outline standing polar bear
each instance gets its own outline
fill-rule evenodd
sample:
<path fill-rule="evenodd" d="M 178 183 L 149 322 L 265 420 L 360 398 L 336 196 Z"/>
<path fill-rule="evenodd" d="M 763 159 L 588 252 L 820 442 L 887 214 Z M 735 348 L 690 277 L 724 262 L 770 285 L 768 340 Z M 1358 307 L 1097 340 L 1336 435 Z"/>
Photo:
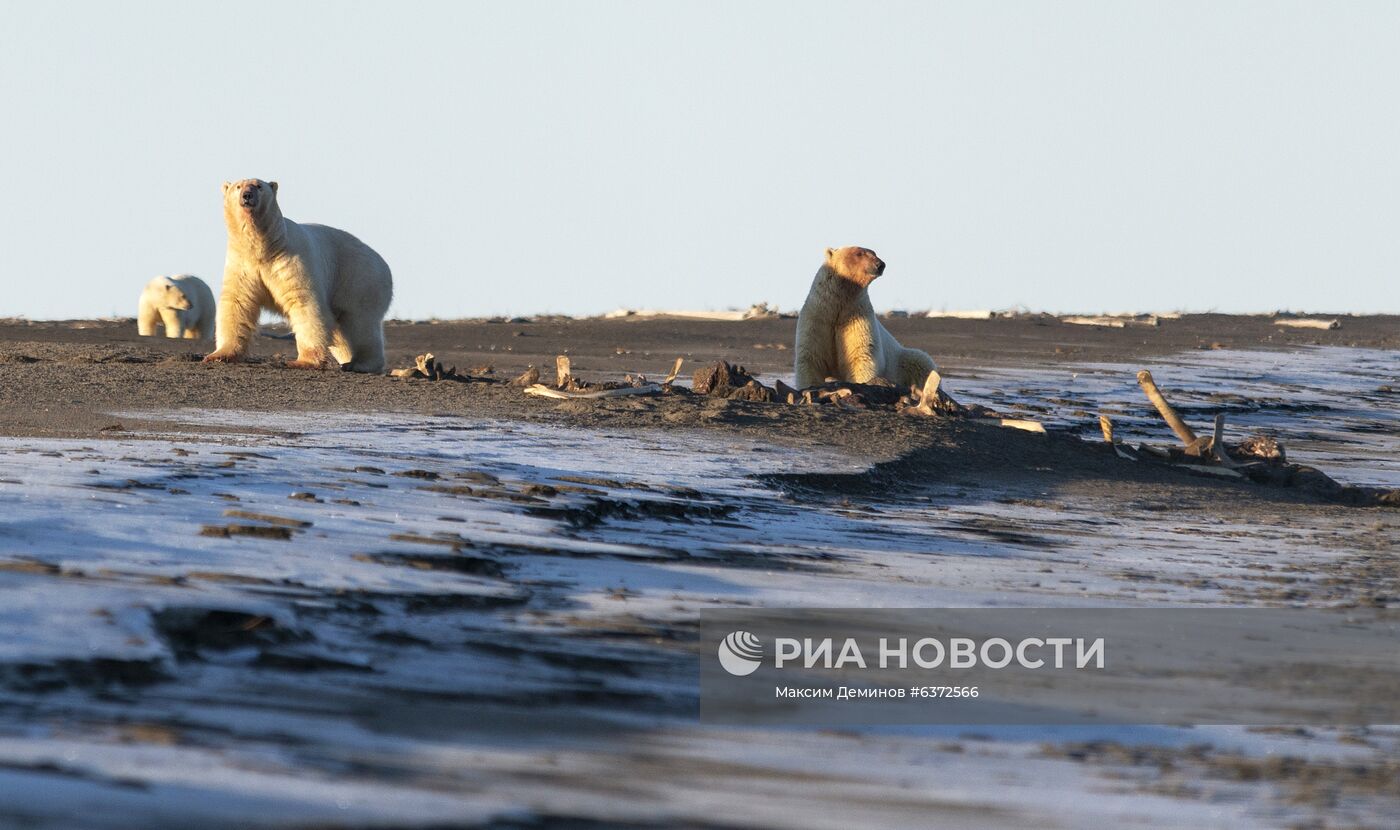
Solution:
<path fill-rule="evenodd" d="M 935 365 L 929 355 L 922 351 L 904 348 L 884 327 L 876 316 L 867 292 L 868 285 L 883 273 L 886 264 L 872 251 L 861 247 L 845 247 L 837 249 L 826 248 L 824 263 L 818 271 L 799 315 L 795 348 L 796 383 L 799 389 L 822 384 L 829 376 L 847 382 L 868 383 L 879 377 L 903 388 L 922 387 Z"/>
<path fill-rule="evenodd" d="M 228 234 L 227 256 L 218 316 L 216 350 L 205 358 L 205 362 L 234 362 L 246 357 L 263 308 L 284 315 L 296 338 L 298 355 L 291 368 L 331 368 L 331 357 L 351 371 L 379 373 L 385 371 L 383 321 L 392 297 L 392 277 L 388 265 L 375 251 L 348 232 L 317 224 L 300 224 L 284 218 L 277 201 L 278 183 L 252 179 L 223 184 L 224 213 Z"/>
<path fill-rule="evenodd" d="M 151 280 L 143 290 L 138 307 L 137 323 L 139 336 L 154 336 L 157 324 L 163 326 L 166 338 L 206 339 L 213 335 L 215 320 L 215 301 L 211 290 L 204 281 L 193 275 L 184 274 L 171 276 L 159 276 Z"/>

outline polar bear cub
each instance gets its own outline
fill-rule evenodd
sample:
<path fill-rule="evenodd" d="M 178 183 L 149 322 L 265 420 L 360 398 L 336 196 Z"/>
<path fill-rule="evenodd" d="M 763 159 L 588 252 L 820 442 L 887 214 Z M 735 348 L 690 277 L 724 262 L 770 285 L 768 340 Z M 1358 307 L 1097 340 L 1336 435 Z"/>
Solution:
<path fill-rule="evenodd" d="M 837 249 L 826 248 L 824 262 L 817 272 L 798 319 L 795 352 L 796 383 L 799 389 L 822 384 L 829 376 L 848 382 L 867 383 L 882 377 L 902 388 L 922 387 L 935 364 L 928 354 L 919 350 L 905 348 L 885 329 L 874 312 L 867 290 L 870 283 L 884 272 L 886 265 L 872 250 L 860 247 L 845 247 Z"/>
<path fill-rule="evenodd" d="M 215 324 L 215 303 L 212 291 L 204 281 L 192 275 L 157 276 L 146 285 L 140 299 L 137 318 L 139 336 L 154 336 L 156 325 L 162 325 L 166 338 L 206 339 L 213 336 Z"/>
<path fill-rule="evenodd" d="M 217 323 L 216 350 L 205 358 L 205 362 L 233 362 L 247 356 L 262 309 L 284 315 L 296 338 L 298 356 L 289 366 L 300 368 L 327 368 L 333 366 L 331 356 L 348 370 L 377 373 L 385 371 L 383 321 L 392 297 L 392 277 L 388 264 L 373 249 L 345 231 L 317 224 L 299 224 L 284 217 L 278 203 L 278 184 L 255 178 L 223 184 L 223 206 L 228 235 L 225 269 Z"/>

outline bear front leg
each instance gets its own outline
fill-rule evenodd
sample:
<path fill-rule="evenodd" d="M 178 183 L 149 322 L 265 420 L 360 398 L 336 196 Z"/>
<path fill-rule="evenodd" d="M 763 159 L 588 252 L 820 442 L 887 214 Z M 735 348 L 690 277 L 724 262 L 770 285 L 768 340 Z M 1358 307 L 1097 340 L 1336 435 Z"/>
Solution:
<path fill-rule="evenodd" d="M 880 376 L 880 365 L 881 361 L 878 325 L 872 310 L 868 315 L 852 319 L 838 329 L 836 350 L 841 381 L 868 384 Z"/>
<path fill-rule="evenodd" d="M 330 352 L 334 329 L 328 312 L 314 295 L 303 293 L 284 298 L 284 310 L 295 337 L 298 349 L 297 359 L 286 364 L 288 368 L 311 369 L 325 369 L 337 366 Z"/>
<path fill-rule="evenodd" d="M 143 337 L 154 336 L 156 325 L 161 321 L 159 310 L 143 302 L 139 310 L 138 317 L 138 334 Z"/>
<path fill-rule="evenodd" d="M 216 350 L 204 358 L 204 362 L 237 362 L 247 355 L 252 336 L 255 331 L 265 291 L 259 285 L 255 288 L 244 285 L 245 279 L 226 272 L 216 319 Z"/>
<path fill-rule="evenodd" d="M 173 339 L 183 338 L 184 332 L 179 310 L 171 308 L 164 308 L 160 310 L 160 315 L 165 331 L 165 337 Z"/>
<path fill-rule="evenodd" d="M 827 361 L 823 360 L 809 348 L 805 348 L 799 342 L 795 365 L 795 381 L 799 390 L 821 385 L 827 376 Z"/>
<path fill-rule="evenodd" d="M 869 384 L 879 377 L 879 371 L 875 361 L 871 355 L 853 356 L 850 361 L 848 381 L 860 384 Z"/>

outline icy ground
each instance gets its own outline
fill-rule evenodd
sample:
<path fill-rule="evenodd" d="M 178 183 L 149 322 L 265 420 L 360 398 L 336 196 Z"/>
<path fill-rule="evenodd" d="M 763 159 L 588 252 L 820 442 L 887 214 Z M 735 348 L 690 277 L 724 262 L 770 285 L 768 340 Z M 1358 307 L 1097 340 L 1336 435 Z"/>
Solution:
<path fill-rule="evenodd" d="M 696 726 L 692 623 L 700 609 L 713 605 L 915 606 L 1332 602 L 1322 566 L 1395 551 L 1396 520 L 1371 511 L 1270 526 L 1164 514 L 1161 504 L 1087 505 L 1057 497 L 1002 499 L 956 482 L 890 501 L 793 498 L 755 475 L 862 467 L 854 458 L 729 442 L 710 433 L 593 433 L 450 417 L 170 412 L 171 434 L 155 440 L 0 441 L 0 827 L 56 828 L 482 826 L 833 827 L 1277 827 L 1323 820 L 1339 826 L 1395 826 L 1400 794 L 1325 770 L 1396 763 L 1397 731 L 1032 728 L 752 732 Z M 1394 353 L 1319 349 L 1290 354 L 1198 352 L 1153 370 L 1189 421 L 1227 410 L 1232 428 L 1277 430 L 1293 454 L 1350 483 L 1398 483 Z M 1129 367 L 1085 366 L 1078 373 L 989 371 L 949 380 L 959 397 L 1080 426 L 1107 410 L 1128 436 L 1171 440 L 1141 400 Z M 1305 758 L 1308 785 L 1334 784 L 1319 796 L 1289 772 L 1259 775 L 1257 760 Z M 1190 755 L 1203 744 L 1231 760 Z"/>

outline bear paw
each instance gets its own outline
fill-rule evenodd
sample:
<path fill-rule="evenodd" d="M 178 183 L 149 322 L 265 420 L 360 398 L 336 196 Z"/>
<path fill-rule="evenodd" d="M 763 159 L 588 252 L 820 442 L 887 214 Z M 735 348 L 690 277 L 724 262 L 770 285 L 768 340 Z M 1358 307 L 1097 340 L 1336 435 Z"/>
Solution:
<path fill-rule="evenodd" d="M 208 363 L 233 363 L 241 361 L 243 356 L 235 352 L 227 350 L 218 350 L 204 357 L 203 362 Z"/>
<path fill-rule="evenodd" d="M 340 368 L 338 363 L 332 359 L 330 355 L 326 353 L 310 352 L 312 353 L 299 354 L 297 359 L 284 364 L 286 368 L 316 370 L 335 369 Z"/>

